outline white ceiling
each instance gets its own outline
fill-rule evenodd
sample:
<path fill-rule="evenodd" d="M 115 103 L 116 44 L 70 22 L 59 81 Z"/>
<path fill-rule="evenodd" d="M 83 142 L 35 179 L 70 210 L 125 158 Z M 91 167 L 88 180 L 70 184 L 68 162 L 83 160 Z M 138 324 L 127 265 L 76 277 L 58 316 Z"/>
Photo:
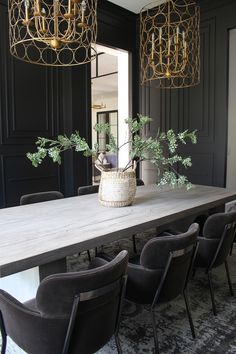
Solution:
<path fill-rule="evenodd" d="M 158 5 L 165 2 L 167 0 L 108 0 L 111 2 L 119 6 L 131 11 L 135 13 L 139 13 L 142 8 L 146 5 L 151 3 L 154 2 Z"/>

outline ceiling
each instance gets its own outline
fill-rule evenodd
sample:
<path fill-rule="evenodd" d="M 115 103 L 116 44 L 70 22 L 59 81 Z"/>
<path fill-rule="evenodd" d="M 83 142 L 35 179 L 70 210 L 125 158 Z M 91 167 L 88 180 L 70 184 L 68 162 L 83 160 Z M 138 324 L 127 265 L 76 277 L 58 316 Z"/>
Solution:
<path fill-rule="evenodd" d="M 139 13 L 142 8 L 146 5 L 152 3 L 150 2 L 155 2 L 157 6 L 158 5 L 165 2 L 166 0 L 128 0 L 108 0 L 111 2 L 117 5 L 135 13 Z"/>

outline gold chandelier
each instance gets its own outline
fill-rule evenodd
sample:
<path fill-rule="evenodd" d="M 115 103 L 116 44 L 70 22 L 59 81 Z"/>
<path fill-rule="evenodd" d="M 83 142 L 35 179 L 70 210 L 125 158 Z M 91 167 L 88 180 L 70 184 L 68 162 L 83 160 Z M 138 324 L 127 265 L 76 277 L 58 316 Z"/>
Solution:
<path fill-rule="evenodd" d="M 98 110 L 103 109 L 107 108 L 106 107 L 106 103 L 105 105 L 102 101 L 100 104 L 95 104 L 97 103 L 92 104 L 92 109 Z"/>
<path fill-rule="evenodd" d="M 193 0 L 158 0 L 147 5 L 141 10 L 140 17 L 140 50 L 141 72 L 141 84 L 148 84 L 151 86 L 161 88 L 179 88 L 188 87 L 196 85 L 200 82 L 200 36 L 199 32 L 200 12 L 199 8 Z"/>
<path fill-rule="evenodd" d="M 97 0 L 9 0 L 9 11 L 10 51 L 12 55 L 24 61 L 32 63 L 50 66 L 72 66 L 87 63 L 94 59 L 96 52 L 95 47 L 97 31 Z"/>

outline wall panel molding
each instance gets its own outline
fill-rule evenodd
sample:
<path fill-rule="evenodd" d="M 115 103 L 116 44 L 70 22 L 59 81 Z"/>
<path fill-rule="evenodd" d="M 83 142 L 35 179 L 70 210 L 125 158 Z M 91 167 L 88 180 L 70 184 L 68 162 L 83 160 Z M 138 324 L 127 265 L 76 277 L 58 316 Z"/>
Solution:
<path fill-rule="evenodd" d="M 184 111 L 184 124 L 183 129 L 198 129 L 198 137 L 199 143 L 214 143 L 214 133 L 215 85 L 215 28 L 216 18 L 210 18 L 202 21 L 201 26 L 201 80 L 199 85 L 194 88 L 186 89 L 184 93 L 186 108 Z"/>
<path fill-rule="evenodd" d="M 6 206 L 19 205 L 19 201 L 21 196 L 25 194 L 31 193 L 32 191 L 37 192 L 49 190 L 60 190 L 60 184 L 59 171 L 60 167 L 56 165 L 51 163 L 50 161 L 46 161 L 44 166 L 37 168 L 32 167 L 30 161 L 26 158 L 25 153 L 16 153 L 14 154 L 7 154 L 1 157 L 1 167 L 3 179 L 2 184 L 3 182 L 4 197 L 3 202 Z"/>

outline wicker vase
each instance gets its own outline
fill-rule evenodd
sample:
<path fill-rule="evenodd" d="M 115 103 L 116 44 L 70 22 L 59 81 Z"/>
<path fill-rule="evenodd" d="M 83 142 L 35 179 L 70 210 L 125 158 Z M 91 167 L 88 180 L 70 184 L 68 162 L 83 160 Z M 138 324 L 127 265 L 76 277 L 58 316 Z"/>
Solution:
<path fill-rule="evenodd" d="M 99 189 L 99 193 L 98 195 L 100 203 L 104 206 L 109 207 L 119 207 L 128 206 L 132 204 L 134 200 L 136 192 L 136 177 L 135 170 L 130 170 L 124 172 L 119 170 L 117 171 L 101 171 L 101 179 Z"/>

